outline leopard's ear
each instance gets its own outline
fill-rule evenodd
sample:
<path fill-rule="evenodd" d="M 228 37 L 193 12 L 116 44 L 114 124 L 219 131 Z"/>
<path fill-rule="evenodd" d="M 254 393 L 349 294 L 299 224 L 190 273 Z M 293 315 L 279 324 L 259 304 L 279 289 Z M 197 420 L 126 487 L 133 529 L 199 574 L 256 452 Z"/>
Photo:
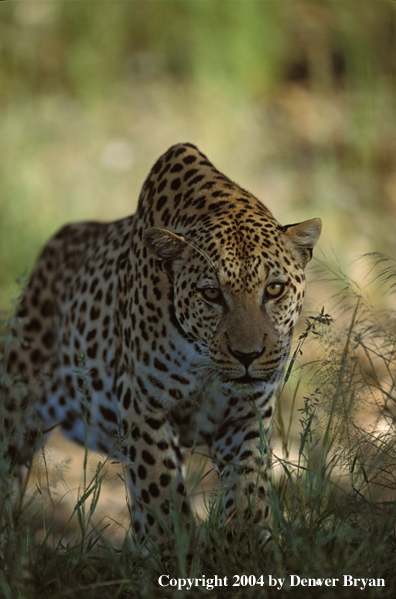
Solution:
<path fill-rule="evenodd" d="M 145 245 L 151 252 L 155 254 L 157 258 L 166 262 L 175 260 L 183 251 L 188 245 L 183 237 L 164 229 L 154 227 L 146 230 L 143 235 L 143 241 Z"/>
<path fill-rule="evenodd" d="M 322 227 L 322 222 L 320 218 L 315 218 L 303 222 L 284 226 L 282 229 L 288 238 L 292 245 L 297 251 L 301 259 L 303 268 L 311 260 L 313 247 L 315 246 L 320 236 Z"/>

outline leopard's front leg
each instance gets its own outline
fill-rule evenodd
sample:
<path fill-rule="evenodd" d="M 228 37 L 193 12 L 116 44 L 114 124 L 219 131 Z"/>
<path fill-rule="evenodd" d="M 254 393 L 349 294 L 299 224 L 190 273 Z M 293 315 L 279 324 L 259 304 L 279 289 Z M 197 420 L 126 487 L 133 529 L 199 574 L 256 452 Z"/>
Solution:
<path fill-rule="evenodd" d="M 159 415 L 154 417 L 150 415 L 133 427 L 126 445 L 127 468 L 129 472 L 129 484 L 132 503 L 133 536 L 135 541 L 141 542 L 148 534 L 150 543 L 161 547 L 168 546 L 166 529 L 172 530 L 178 520 L 182 528 L 190 528 L 194 522 L 189 500 L 185 493 L 185 482 L 182 470 L 182 453 L 180 449 L 178 439 L 169 422 Z"/>
<path fill-rule="evenodd" d="M 219 469 L 221 477 L 221 482 L 225 489 L 223 501 L 223 523 L 230 525 L 230 529 L 240 534 L 253 525 L 255 529 L 266 521 L 269 515 L 268 495 L 269 491 L 268 472 L 270 462 L 268 442 L 268 423 L 257 415 L 242 419 L 234 420 L 224 424 L 221 428 L 221 438 L 216 439 L 212 446 L 212 459 Z"/>

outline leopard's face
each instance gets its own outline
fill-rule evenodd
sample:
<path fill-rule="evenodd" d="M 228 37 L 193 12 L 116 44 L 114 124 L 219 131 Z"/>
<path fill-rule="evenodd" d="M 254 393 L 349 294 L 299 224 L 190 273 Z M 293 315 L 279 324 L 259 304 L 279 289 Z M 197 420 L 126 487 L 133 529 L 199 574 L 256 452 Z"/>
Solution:
<path fill-rule="evenodd" d="M 244 246 L 242 251 L 233 244 L 231 248 L 221 237 L 214 243 L 213 234 L 192 240 L 162 229 L 150 229 L 145 236 L 146 244 L 164 263 L 173 287 L 175 315 L 186 336 L 199 342 L 202 353 L 202 368 L 206 367 L 208 376 L 217 376 L 224 383 L 232 382 L 257 386 L 279 378 L 283 371 L 293 329 L 301 310 L 305 287 L 304 265 L 308 259 L 308 247 L 298 246 L 295 242 L 304 225 L 296 225 L 298 232 L 282 231 L 280 227 L 273 226 L 273 241 L 268 241 L 268 229 L 262 232 L 255 230 L 256 242 L 250 247 Z M 315 225 L 311 223 L 313 236 L 318 234 Z"/>

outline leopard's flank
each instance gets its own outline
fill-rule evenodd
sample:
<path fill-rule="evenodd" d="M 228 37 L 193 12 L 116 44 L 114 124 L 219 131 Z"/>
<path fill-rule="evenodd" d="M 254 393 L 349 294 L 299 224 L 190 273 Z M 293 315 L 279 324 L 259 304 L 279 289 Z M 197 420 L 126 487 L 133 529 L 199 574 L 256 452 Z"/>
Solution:
<path fill-rule="evenodd" d="M 85 440 L 84 410 L 89 424 L 87 436 L 90 448 L 108 453 L 113 451 L 126 462 L 133 510 L 133 536 L 137 541 L 149 533 L 152 543 L 164 542 L 164 531 L 155 512 L 165 521 L 175 500 L 187 522 L 192 518 L 182 470 L 183 452 L 195 444 L 206 444 L 225 484 L 223 519 L 235 513 L 240 521 L 249 516 L 257 527 L 268 517 L 265 439 L 267 435 L 284 369 L 287 363 L 293 329 L 302 308 L 305 284 L 304 269 L 321 232 L 320 218 L 282 227 L 260 201 L 220 173 L 197 148 L 190 144 L 174 145 L 156 162 L 144 184 L 135 215 L 110 223 L 89 222 L 67 225 L 49 241 L 38 260 L 18 310 L 14 336 L 25 343 L 12 342 L 4 375 L 5 425 L 11 437 L 9 452 L 23 459 L 32 452 L 39 426 L 43 432 L 59 424 L 68 437 L 83 444 Z M 81 355 L 86 359 L 88 409 L 79 392 Z M 25 435 L 20 440 L 14 431 L 19 417 L 24 417 Z"/>

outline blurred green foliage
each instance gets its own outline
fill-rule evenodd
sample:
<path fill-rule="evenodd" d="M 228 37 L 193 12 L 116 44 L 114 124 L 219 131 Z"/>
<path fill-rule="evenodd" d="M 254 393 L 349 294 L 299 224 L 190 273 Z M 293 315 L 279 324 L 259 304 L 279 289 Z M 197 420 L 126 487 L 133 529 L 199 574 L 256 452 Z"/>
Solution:
<path fill-rule="evenodd" d="M 184 82 L 196 83 L 209 78 L 227 82 L 233 87 L 243 90 L 243 95 L 260 92 L 267 87 L 269 78 L 274 77 L 284 43 L 276 3 L 248 2 L 208 2 L 182 0 L 174 2 L 155 1 L 109 2 L 98 3 L 78 2 L 34 3 L 30 6 L 11 4 L 3 7 L 1 19 L 3 98 L 23 94 L 32 94 L 65 91 L 80 99 L 90 101 L 121 80 L 151 79 L 160 76 L 170 76 Z"/>
<path fill-rule="evenodd" d="M 394 75 L 394 26 L 395 14 L 392 1 L 372 0 L 340 3 L 326 0 L 306 1 L 265 2 L 252 0 L 178 0 L 140 0 L 121 2 L 53 2 L 5 3 L 1 8 L 0 18 L 2 102 L 26 95 L 62 91 L 89 102 L 94 97 L 105 93 L 109 86 L 121 81 L 172 76 L 185 83 L 202 85 L 208 80 L 224 83 L 244 99 L 265 93 L 286 74 L 288 66 L 299 66 L 312 76 L 314 84 L 328 85 L 331 67 L 350 78 L 362 79 Z"/>
<path fill-rule="evenodd" d="M 195 142 L 219 168 L 263 199 L 281 221 L 320 216 L 324 219 L 323 251 L 332 247 L 345 263 L 354 255 L 374 250 L 393 253 L 395 249 L 396 201 L 396 3 L 391 0 L 319 1 L 191 0 L 169 1 L 37 2 L 1 2 L 0 12 L 0 305 L 6 305 L 14 292 L 12 282 L 18 273 L 30 268 L 42 244 L 57 228 L 73 219 L 115 219 L 133 212 L 142 182 L 156 158 L 172 144 L 181 141 Z"/>

